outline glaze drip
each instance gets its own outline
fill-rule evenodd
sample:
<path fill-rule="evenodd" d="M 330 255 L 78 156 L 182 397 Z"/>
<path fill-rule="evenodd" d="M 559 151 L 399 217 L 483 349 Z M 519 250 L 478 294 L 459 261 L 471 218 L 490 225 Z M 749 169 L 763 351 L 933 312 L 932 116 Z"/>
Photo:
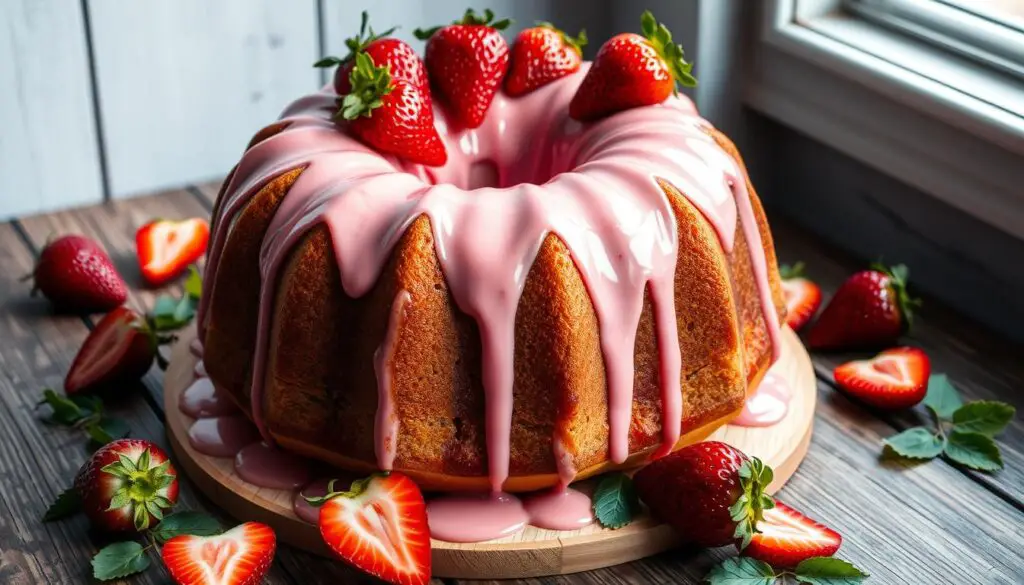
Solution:
<path fill-rule="evenodd" d="M 436 253 L 457 307 L 476 320 L 481 336 L 488 473 L 492 489 L 498 493 L 509 474 L 515 314 L 528 273 L 547 234 L 555 234 L 565 243 L 589 291 L 598 320 L 608 384 L 610 458 L 617 463 L 627 459 L 633 397 L 634 343 L 645 291 L 651 295 L 659 351 L 663 422 L 660 455 L 668 452 L 679 438 L 682 415 L 681 364 L 673 288 L 678 249 L 675 219 L 659 180 L 671 184 L 700 210 L 716 230 L 725 251 L 733 250 L 737 217 L 747 240 L 775 357 L 780 349 L 778 321 L 768 282 L 768 269 L 742 168 L 708 135 L 709 126 L 686 97 L 673 97 L 660 105 L 626 111 L 585 126 L 568 118 L 567 105 L 590 65 L 576 73 L 514 100 L 499 92 L 482 126 L 473 130 L 449 131 L 443 110 L 434 111 L 438 129 L 450 154 L 447 166 L 429 169 L 378 154 L 338 129 L 331 119 L 336 97 L 330 87 L 292 103 L 282 116 L 288 127 L 246 151 L 226 189 L 212 241 L 205 286 L 214 284 L 221 252 L 235 217 L 265 184 L 289 170 L 304 168 L 275 213 L 261 247 L 261 301 L 251 393 L 253 417 L 263 436 L 270 440 L 263 419 L 263 378 L 278 271 L 288 252 L 312 226 L 327 223 L 345 292 L 354 298 L 368 293 L 406 228 L 421 215 L 429 217 Z M 376 454 L 382 469 L 394 464 L 396 429 L 391 429 L 393 414 L 378 412 Z M 555 439 L 559 476 L 565 484 L 575 475 L 572 458 Z M 200 310 L 202 328 L 211 293 L 207 289 Z M 487 181 L 480 180 L 479 165 L 494 166 Z M 393 317 L 382 350 L 399 328 Z M 378 368 L 379 390 L 390 385 Z M 497 186 L 476 186 L 496 180 Z"/>

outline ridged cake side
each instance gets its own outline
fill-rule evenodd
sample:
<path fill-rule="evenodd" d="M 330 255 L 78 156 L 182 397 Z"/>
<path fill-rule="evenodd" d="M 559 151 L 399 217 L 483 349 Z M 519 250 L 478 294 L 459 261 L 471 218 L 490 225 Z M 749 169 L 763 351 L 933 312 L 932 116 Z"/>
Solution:
<path fill-rule="evenodd" d="M 327 223 L 312 227 L 291 250 L 279 273 L 272 315 L 262 399 L 264 422 L 271 436 L 288 449 L 358 471 L 376 469 L 374 422 L 378 406 L 378 385 L 373 357 L 386 336 L 395 299 L 403 290 L 411 295 L 394 343 L 392 392 L 398 424 L 394 469 L 410 474 L 427 489 L 484 489 L 488 487 L 480 340 L 477 322 L 459 309 L 447 285 L 437 255 L 429 217 L 416 218 L 397 243 L 370 293 L 354 299 L 344 293 Z M 508 491 L 534 489 L 558 482 L 556 454 L 565 454 L 580 476 L 610 468 L 607 387 L 596 314 L 587 289 L 565 243 L 549 233 L 529 271 L 515 317 L 513 408 Z M 771 344 L 744 231 L 737 224 L 734 249 L 724 254 L 718 233 L 695 206 L 671 185 L 662 183 L 676 221 L 679 248 L 674 286 L 682 370 L 683 442 L 698 440 L 736 413 L 771 362 Z M 216 222 L 232 222 L 209 293 L 204 357 L 210 377 L 250 413 L 249 392 L 259 310 L 260 252 L 263 238 L 280 203 L 304 169 L 298 167 L 269 181 L 234 217 L 215 217 Z M 646 294 L 636 336 L 633 408 L 629 433 L 629 453 L 639 456 L 660 444 L 662 403 L 658 347 L 651 297 Z M 750 181 L 746 181 L 769 271 L 771 291 L 780 319 L 785 313 L 770 230 Z M 737 151 L 722 134 L 709 129 L 716 142 L 742 166 Z M 279 124 L 258 133 L 254 145 L 284 128 Z"/>

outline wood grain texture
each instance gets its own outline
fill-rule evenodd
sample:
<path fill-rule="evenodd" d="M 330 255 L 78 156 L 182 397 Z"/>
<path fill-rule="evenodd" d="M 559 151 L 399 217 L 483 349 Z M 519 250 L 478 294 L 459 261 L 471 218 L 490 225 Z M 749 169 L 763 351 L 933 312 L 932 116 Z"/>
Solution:
<path fill-rule="evenodd" d="M 933 298 L 925 298 L 913 327 L 902 342 L 924 349 L 930 358 L 933 373 L 947 373 L 965 400 L 1000 400 L 1016 406 L 1017 415 L 998 440 L 1006 468 L 995 475 L 963 470 L 1024 510 L 1024 432 L 1024 347 L 997 337 L 977 324 L 950 310 Z M 826 302 L 847 276 L 864 266 L 786 221 L 778 219 L 772 223 L 780 262 L 805 261 L 808 275 L 821 286 Z M 818 376 L 832 384 L 832 369 L 841 363 L 870 356 L 872 352 L 814 353 L 814 359 Z M 877 415 L 900 430 L 919 425 L 932 425 L 925 407 L 918 407 L 913 410 L 893 413 L 876 411 Z M 911 265 L 911 285 L 915 273 Z"/>
<path fill-rule="evenodd" d="M 58 493 L 70 485 L 76 471 L 88 457 L 83 436 L 68 429 L 46 426 L 36 419 L 35 404 L 44 386 L 60 390 L 63 378 L 77 350 L 88 333 L 86 323 L 77 316 L 53 315 L 46 300 L 29 298 L 27 285 L 12 276 L 30 272 L 35 257 L 10 224 L 0 224 L 0 283 L 0 403 L 0 577 L 2 583 L 20 584 L 89 582 L 91 556 L 108 540 L 90 531 L 83 517 L 45 524 L 39 520 Z M 132 430 L 132 436 L 147 439 L 169 450 L 162 422 L 147 405 L 138 387 L 126 386 L 123 398 L 106 402 L 109 414 L 127 421 Z M 217 514 L 187 483 L 181 484 L 179 509 L 201 509 Z M 153 557 L 154 567 L 141 576 L 132 578 L 130 583 L 165 583 L 168 577 L 157 557 Z M 275 568 L 267 582 L 277 584 L 291 583 Z M 221 514 L 226 525 L 230 520 Z"/>
<path fill-rule="evenodd" d="M 484 543 L 454 543 L 432 540 L 434 574 L 446 577 L 467 577 L 508 578 L 566 574 L 619 564 L 652 555 L 677 545 L 677 539 L 668 527 L 645 515 L 620 530 L 603 529 L 596 524 L 574 531 L 550 531 L 529 526 L 518 534 Z M 194 420 L 177 409 L 180 394 L 194 381 L 193 368 L 197 360 L 188 349 L 186 342 L 176 346 L 165 380 L 164 405 L 169 436 L 180 465 L 201 490 L 239 520 L 257 520 L 274 526 L 280 540 L 319 554 L 328 555 L 316 527 L 300 520 L 292 511 L 294 491 L 260 488 L 248 483 L 235 474 L 233 460 L 204 456 L 189 445 L 188 430 Z M 710 438 L 727 442 L 764 461 L 775 469 L 775 479 L 769 489 L 775 492 L 790 478 L 806 453 L 810 438 L 816 391 L 816 381 L 809 358 L 795 335 L 787 329 L 782 359 L 772 370 L 789 381 L 794 394 L 789 415 L 780 423 L 771 427 L 747 428 L 728 425 L 715 432 Z M 194 337 L 194 326 L 182 333 L 182 342 L 189 341 Z M 593 486 L 593 482 L 583 482 L 583 490 Z"/>
<path fill-rule="evenodd" d="M 0 95 L 0 218 L 9 217 L 101 201 L 103 197 L 96 130 L 93 119 L 92 94 L 85 30 L 79 0 L 8 0 L 0 3 Z"/>
<path fill-rule="evenodd" d="M 290 101 L 319 87 L 319 75 L 311 66 L 318 56 L 315 0 L 276 2 L 272 0 L 169 0 L 142 3 L 131 0 L 91 0 L 88 5 L 92 26 L 103 129 L 106 140 L 112 193 L 116 198 L 222 176 L 237 159 L 253 130 L 272 122 Z"/>

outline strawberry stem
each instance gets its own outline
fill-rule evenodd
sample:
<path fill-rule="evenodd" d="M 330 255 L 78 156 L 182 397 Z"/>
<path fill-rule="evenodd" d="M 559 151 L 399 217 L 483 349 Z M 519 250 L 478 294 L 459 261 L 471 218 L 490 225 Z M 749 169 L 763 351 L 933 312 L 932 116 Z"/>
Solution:
<path fill-rule="evenodd" d="M 763 520 L 763 511 L 775 507 L 774 499 L 765 492 L 773 480 L 774 476 L 772 469 L 758 458 L 754 457 L 743 463 L 738 472 L 743 492 L 730 508 L 731 518 L 738 523 L 733 536 L 741 541 L 739 547 L 741 551 L 751 542 L 754 534 L 758 532 L 757 523 Z"/>
<path fill-rule="evenodd" d="M 368 29 L 368 11 L 363 10 L 361 14 L 361 24 L 359 32 L 356 36 L 347 38 L 344 43 L 349 50 L 348 56 L 342 58 L 327 56 L 317 61 L 313 66 L 319 68 L 331 67 L 348 63 L 352 61 L 357 54 L 365 50 L 367 46 L 378 39 L 387 37 L 394 33 L 399 27 L 392 27 L 381 33 L 376 33 L 371 26 Z"/>
<path fill-rule="evenodd" d="M 799 261 L 792 265 L 781 265 L 779 268 L 780 277 L 784 280 L 788 280 L 803 277 L 805 273 L 805 262 Z"/>
<path fill-rule="evenodd" d="M 334 117 L 349 120 L 353 120 L 361 116 L 366 117 L 372 117 L 372 111 L 383 105 L 382 97 L 390 93 L 394 88 L 389 66 L 376 66 L 368 54 L 361 52 L 355 56 L 356 61 L 350 76 L 351 92 L 341 99 L 341 107 Z"/>
<path fill-rule="evenodd" d="M 451 23 L 453 25 L 476 25 L 487 26 L 496 30 L 504 30 L 510 26 L 514 21 L 511 19 L 502 19 L 494 22 L 495 15 L 491 9 L 485 9 L 483 15 L 477 15 L 472 8 L 467 8 L 461 20 L 456 20 Z M 445 26 L 436 26 L 428 29 L 422 29 L 418 28 L 414 30 L 414 34 L 418 40 L 428 40 L 434 34 Z"/>
<path fill-rule="evenodd" d="M 912 325 L 914 311 L 922 305 L 922 301 L 918 298 L 912 298 L 907 289 L 909 277 L 909 270 L 906 265 L 901 264 L 889 267 L 877 262 L 871 265 L 871 269 L 881 272 L 889 277 L 889 285 L 896 299 L 902 323 L 902 330 L 904 334 Z"/>
<path fill-rule="evenodd" d="M 641 28 L 643 35 L 650 43 L 665 62 L 675 82 L 687 87 L 694 87 L 698 84 L 696 79 L 692 74 L 693 64 L 684 60 L 684 51 L 681 45 L 673 43 L 672 34 L 664 24 L 657 21 L 650 10 L 645 10 L 641 17 Z M 679 93 L 674 87 L 674 93 Z"/>
<path fill-rule="evenodd" d="M 355 498 L 363 494 L 374 479 L 387 477 L 389 472 L 378 472 L 367 477 L 352 481 L 348 491 L 336 491 L 334 487 L 338 480 L 333 478 L 328 484 L 327 492 L 324 496 L 316 497 L 302 496 L 311 506 L 320 507 L 330 500 L 338 497 Z"/>

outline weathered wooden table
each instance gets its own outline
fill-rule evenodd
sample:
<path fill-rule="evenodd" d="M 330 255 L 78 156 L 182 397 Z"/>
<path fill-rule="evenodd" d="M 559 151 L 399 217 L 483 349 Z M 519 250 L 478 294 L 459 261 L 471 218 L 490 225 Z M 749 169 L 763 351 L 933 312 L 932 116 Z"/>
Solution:
<path fill-rule="evenodd" d="M 928 420 L 923 410 L 904 414 L 882 413 L 855 402 L 834 390 L 831 368 L 851 355 L 813 355 L 820 393 L 814 435 L 807 459 L 779 497 L 838 530 L 845 538 L 839 554 L 871 574 L 871 584 L 1024 583 L 1024 348 L 1005 342 L 934 302 L 927 301 L 907 341 L 928 351 L 936 372 L 947 372 L 966 399 L 999 399 L 1015 405 L 1020 413 L 999 441 L 1007 469 L 992 475 L 973 472 L 942 460 L 916 465 L 880 460 L 882 438 Z M 91 581 L 89 559 L 105 541 L 89 531 L 84 517 L 44 525 L 39 520 L 51 500 L 68 485 L 87 455 L 80 436 L 39 423 L 34 407 L 43 387 L 60 388 L 69 364 L 97 317 L 53 315 L 46 300 L 29 298 L 29 286 L 17 280 L 29 271 L 50 234 L 82 233 L 101 241 L 132 288 L 129 304 L 138 310 L 148 310 L 159 292 L 142 289 L 134 255 L 135 228 L 154 217 L 177 218 L 208 215 L 217 190 L 213 184 L 77 210 L 22 219 L 0 225 L 0 584 L 83 583 Z M 680 549 L 634 563 L 582 574 L 529 580 L 520 583 L 582 584 L 587 583 L 696 583 L 731 550 Z M 775 216 L 772 225 L 781 261 L 804 260 L 828 296 L 858 264 Z M 338 563 L 282 546 L 266 582 L 272 584 L 370 583 L 374 581 Z M 135 393 L 107 408 L 130 423 L 134 435 L 165 446 L 161 372 L 154 367 Z M 220 513 L 185 480 L 179 506 Z M 158 562 L 144 574 L 125 580 L 134 583 L 166 583 L 170 580 Z"/>

